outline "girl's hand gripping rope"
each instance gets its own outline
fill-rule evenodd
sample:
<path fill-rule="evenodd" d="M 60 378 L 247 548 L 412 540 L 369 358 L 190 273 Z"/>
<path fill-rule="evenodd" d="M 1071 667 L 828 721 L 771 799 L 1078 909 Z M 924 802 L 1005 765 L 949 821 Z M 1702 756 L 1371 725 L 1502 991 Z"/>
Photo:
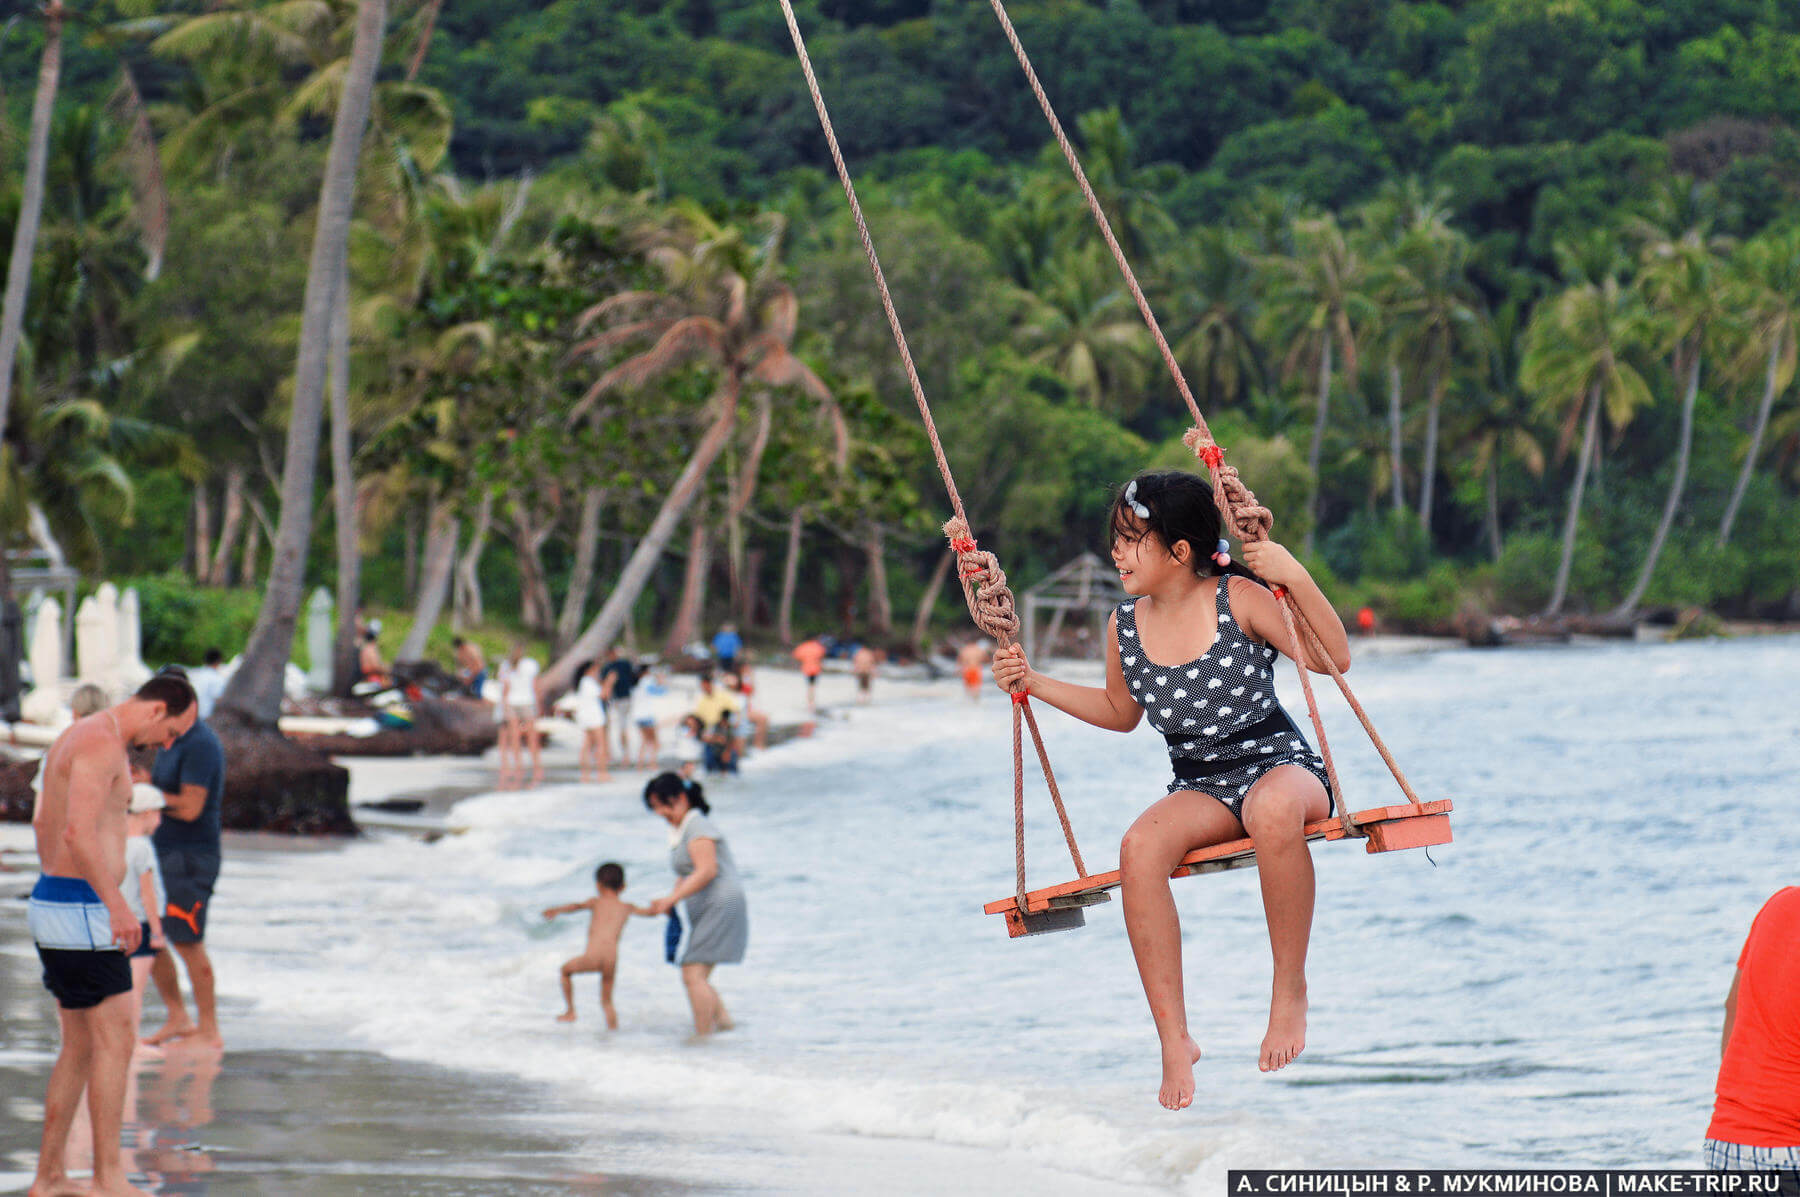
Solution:
<path fill-rule="evenodd" d="M 993 675 L 997 686 L 1004 692 L 1011 694 L 1017 692 L 1029 692 L 1032 676 L 1023 648 L 1015 643 L 997 651 L 993 659 Z"/>

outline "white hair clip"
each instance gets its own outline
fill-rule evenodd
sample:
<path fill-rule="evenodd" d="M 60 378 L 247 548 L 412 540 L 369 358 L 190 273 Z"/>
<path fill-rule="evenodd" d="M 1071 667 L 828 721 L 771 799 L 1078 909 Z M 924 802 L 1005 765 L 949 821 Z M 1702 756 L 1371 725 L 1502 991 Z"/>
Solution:
<path fill-rule="evenodd" d="M 1128 485 L 1124 493 L 1124 502 L 1137 518 L 1147 521 L 1150 517 L 1150 512 L 1147 506 L 1137 500 L 1137 492 L 1138 484 L 1135 478 Z"/>

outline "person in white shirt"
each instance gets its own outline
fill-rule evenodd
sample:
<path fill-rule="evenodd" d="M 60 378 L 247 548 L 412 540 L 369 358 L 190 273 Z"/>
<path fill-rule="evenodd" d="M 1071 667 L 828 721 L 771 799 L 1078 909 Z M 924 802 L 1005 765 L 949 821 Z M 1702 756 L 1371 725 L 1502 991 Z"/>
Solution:
<path fill-rule="evenodd" d="M 589 781 L 589 763 L 593 764 L 593 782 L 611 781 L 609 749 L 606 736 L 607 718 L 603 700 L 602 684 L 599 675 L 603 662 L 596 659 L 585 662 L 578 668 L 575 694 L 574 717 L 581 736 L 579 755 L 580 780 Z"/>
<path fill-rule="evenodd" d="M 541 740 L 537 725 L 538 711 L 537 683 L 540 667 L 536 659 L 526 656 L 523 642 L 514 642 L 506 660 L 501 664 L 498 677 L 501 686 L 500 789 L 512 788 L 525 784 L 523 754 L 529 750 L 532 767 L 531 785 L 542 783 Z"/>
<path fill-rule="evenodd" d="M 200 718 L 206 720 L 211 718 L 217 701 L 225 689 L 226 679 L 221 667 L 224 660 L 222 652 L 216 648 L 210 648 L 204 653 L 203 665 L 190 673 L 189 678 L 194 687 L 199 706 Z"/>

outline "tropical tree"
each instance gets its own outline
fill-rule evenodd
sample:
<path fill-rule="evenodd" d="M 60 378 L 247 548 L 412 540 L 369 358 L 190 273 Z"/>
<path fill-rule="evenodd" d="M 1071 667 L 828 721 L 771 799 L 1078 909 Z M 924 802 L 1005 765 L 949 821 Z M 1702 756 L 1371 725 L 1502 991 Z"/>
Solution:
<path fill-rule="evenodd" d="M 309 264 L 281 489 L 281 510 L 265 597 L 241 662 L 220 700 L 220 709 L 252 726 L 273 729 L 279 716 L 284 672 L 288 661 L 304 585 L 306 550 L 310 537 L 332 306 L 339 292 L 352 214 L 357 166 L 381 52 L 386 13 L 385 0 L 358 0 L 357 19 L 348 69 L 337 110 L 320 193 L 316 229 Z"/>
<path fill-rule="evenodd" d="M 1796 371 L 1796 350 L 1800 343 L 1800 227 L 1771 232 L 1741 245 L 1731 270 L 1733 296 L 1731 300 L 1746 328 L 1741 353 L 1727 366 L 1729 376 L 1739 381 L 1762 375 L 1762 390 L 1743 462 L 1721 520 L 1715 544 L 1722 550 L 1727 544 L 1761 452 L 1775 401 L 1791 387 Z"/>
<path fill-rule="evenodd" d="M 23 183 L 4 295 L 0 302 L 0 430 L 7 427 L 16 366 L 23 332 L 25 312 L 44 197 L 52 113 L 60 79 L 63 25 L 68 14 L 60 0 L 48 0 L 44 13 L 45 40 L 31 114 Z M 0 599 L 10 596 L 10 581 L 3 556 L 0 552 Z"/>
<path fill-rule="evenodd" d="M 1613 614 L 1625 619 L 1635 612 L 1648 588 L 1670 532 L 1685 489 L 1692 452 L 1695 407 L 1700 386 L 1704 352 L 1709 339 L 1716 339 L 1715 328 L 1730 310 L 1723 289 L 1723 254 L 1730 248 L 1728 240 L 1710 235 L 1704 217 L 1690 212 L 1683 215 L 1680 231 L 1653 230 L 1644 248 L 1639 283 L 1649 310 L 1658 320 L 1670 349 L 1671 372 L 1682 396 L 1674 471 L 1659 520 L 1636 578 Z"/>
<path fill-rule="evenodd" d="M 1367 291 L 1367 269 L 1362 255 L 1354 248 L 1333 216 L 1296 219 L 1291 233 L 1292 253 L 1264 257 L 1265 305 L 1260 326 L 1267 341 L 1287 345 L 1281 369 L 1287 379 L 1311 373 L 1315 380 L 1315 417 L 1307 461 L 1310 477 L 1307 507 L 1309 519 L 1303 551 L 1312 553 L 1319 513 L 1319 475 L 1332 387 L 1339 359 L 1345 375 L 1353 376 L 1357 370 L 1359 339 L 1375 313 Z"/>
<path fill-rule="evenodd" d="M 601 398 L 619 390 L 634 390 L 697 366 L 712 378 L 713 391 L 699 410 L 705 429 L 599 613 L 545 676 L 548 688 L 560 687 L 577 661 L 595 656 L 613 642 L 683 516 L 688 512 L 711 468 L 738 430 L 740 402 L 747 387 L 798 388 L 816 396 L 826 389 L 791 349 L 799 315 L 797 297 L 780 275 L 778 251 L 784 228 L 779 219 L 765 219 L 763 236 L 754 242 L 683 206 L 678 223 L 656 237 L 646 253 L 663 284 L 655 290 L 628 290 L 612 296 L 583 313 L 577 327 L 604 329 L 576 346 L 572 355 L 609 359 L 623 350 L 636 350 L 601 374 L 569 413 L 570 425 L 584 419 Z M 684 580 L 682 608 L 692 620 L 701 577 L 690 567 Z M 694 632 L 678 618 L 669 640 L 680 647 Z"/>
<path fill-rule="evenodd" d="M 1103 248 L 1091 245 L 1068 255 L 1032 298 L 1030 313 L 1022 335 L 1032 361 L 1046 366 L 1086 403 L 1127 417 L 1143 404 L 1143 391 L 1154 362 L 1153 341 L 1112 261 Z"/>
<path fill-rule="evenodd" d="M 1579 281 L 1534 309 L 1527 331 L 1519 381 L 1537 400 L 1541 409 L 1561 426 L 1559 454 L 1580 428 L 1581 442 L 1566 513 L 1558 569 L 1544 615 L 1560 614 L 1566 600 L 1582 502 L 1590 466 L 1598 457 L 1600 420 L 1603 410 L 1615 428 L 1623 428 L 1637 411 L 1654 401 L 1650 386 L 1631 359 L 1654 344 L 1653 328 L 1636 293 L 1621 282 L 1615 273 L 1599 281 Z"/>
<path fill-rule="evenodd" d="M 1255 264 L 1230 231 L 1220 226 L 1200 229 L 1172 250 L 1163 266 L 1167 303 L 1177 359 L 1193 382 L 1203 409 L 1214 410 L 1241 400 L 1263 382 L 1266 371 L 1254 329 Z"/>

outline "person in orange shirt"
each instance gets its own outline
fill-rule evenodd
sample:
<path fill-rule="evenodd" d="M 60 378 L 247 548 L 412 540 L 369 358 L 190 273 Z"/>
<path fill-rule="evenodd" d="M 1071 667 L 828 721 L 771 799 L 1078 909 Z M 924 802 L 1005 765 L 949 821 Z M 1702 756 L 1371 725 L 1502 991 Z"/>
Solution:
<path fill-rule="evenodd" d="M 799 664 L 807 686 L 807 708 L 810 713 L 816 710 L 816 684 L 822 671 L 827 652 L 825 645 L 816 637 L 812 637 L 797 646 L 793 651 L 792 655 Z"/>
<path fill-rule="evenodd" d="M 1704 1147 L 1705 1167 L 1714 1170 L 1800 1170 L 1800 887 L 1786 887 L 1774 895 L 1757 915 L 1740 956 L 1725 1006 L 1722 1059 L 1715 1090 L 1716 1100 Z"/>

